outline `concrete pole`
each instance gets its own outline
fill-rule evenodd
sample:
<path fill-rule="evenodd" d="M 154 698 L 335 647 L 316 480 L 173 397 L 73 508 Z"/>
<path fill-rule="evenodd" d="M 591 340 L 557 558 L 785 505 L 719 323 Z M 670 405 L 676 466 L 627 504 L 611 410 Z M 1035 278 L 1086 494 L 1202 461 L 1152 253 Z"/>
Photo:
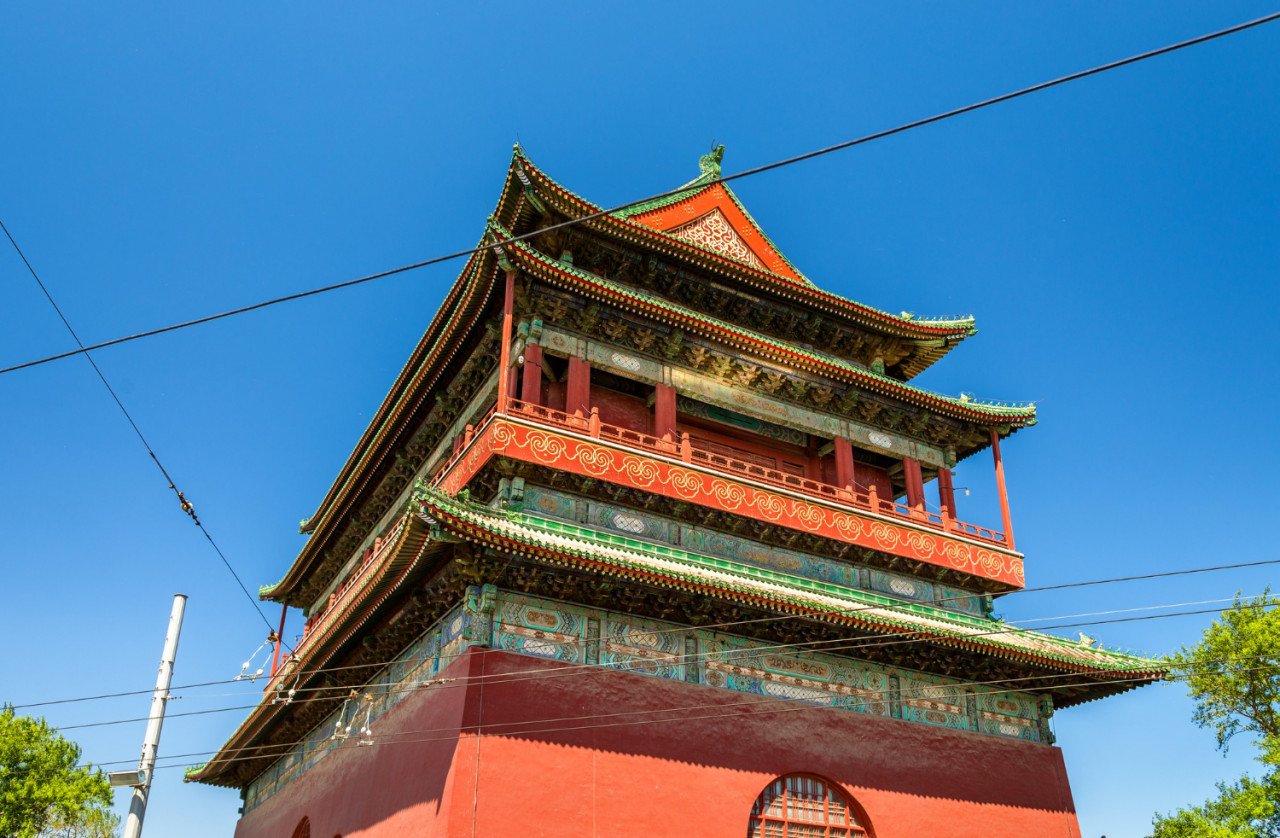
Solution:
<path fill-rule="evenodd" d="M 152 702 L 150 715 L 138 770 L 145 772 L 143 783 L 135 788 L 121 838 L 140 838 L 160 737 L 187 597 L 182 594 L 176 594 L 174 600 Z"/>

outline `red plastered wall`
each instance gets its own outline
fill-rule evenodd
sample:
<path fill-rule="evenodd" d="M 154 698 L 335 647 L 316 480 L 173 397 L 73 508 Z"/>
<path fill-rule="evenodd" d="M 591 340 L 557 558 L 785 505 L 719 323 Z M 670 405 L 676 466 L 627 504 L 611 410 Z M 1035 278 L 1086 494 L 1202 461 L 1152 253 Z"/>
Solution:
<path fill-rule="evenodd" d="M 1060 750 L 1054 747 L 791 703 L 752 701 L 752 696 L 629 673 L 573 669 L 555 675 L 560 665 L 504 652 L 471 652 L 443 674 L 473 680 L 464 688 L 432 687 L 414 695 L 373 725 L 377 746 L 345 746 L 240 821 L 237 838 L 288 836 L 302 815 L 310 817 L 312 836 L 554 836 L 743 838 L 752 802 L 775 776 L 798 772 L 817 774 L 834 783 L 865 812 L 873 838 L 1080 836 Z M 482 721 L 488 733 L 451 738 L 437 729 Z M 411 741 L 445 736 L 438 742 Z"/>

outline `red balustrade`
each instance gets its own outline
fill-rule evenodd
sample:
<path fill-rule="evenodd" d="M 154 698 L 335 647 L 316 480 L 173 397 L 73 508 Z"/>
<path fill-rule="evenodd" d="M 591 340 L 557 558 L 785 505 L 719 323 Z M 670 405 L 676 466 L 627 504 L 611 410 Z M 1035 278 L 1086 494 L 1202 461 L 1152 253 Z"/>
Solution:
<path fill-rule="evenodd" d="M 944 509 L 940 513 L 921 510 L 887 499 L 877 497 L 874 486 L 867 492 L 841 488 L 818 481 L 699 448 L 690 442 L 688 434 L 683 434 L 680 443 L 669 442 L 642 432 L 600 422 L 595 410 L 587 417 L 513 399 L 508 402 L 508 413 L 575 433 L 581 433 L 660 456 L 673 457 L 717 471 L 843 505 L 904 519 L 922 525 L 1001 546 L 1005 545 L 1004 533 L 955 520 Z"/>
<path fill-rule="evenodd" d="M 1003 547 L 1007 546 L 1005 535 L 998 531 L 955 520 L 944 506 L 941 512 L 932 512 L 898 503 L 892 499 L 879 497 L 874 485 L 866 492 L 839 487 L 697 447 L 685 432 L 679 442 L 670 442 L 642 432 L 601 422 L 595 409 L 585 416 L 515 399 L 509 399 L 506 413 L 561 430 L 610 442 L 657 456 L 671 458 L 757 483 L 771 486 L 844 506 L 901 519 L 950 534 Z M 468 426 L 466 436 L 468 443 L 479 436 L 496 411 L 496 404 L 475 427 Z M 469 446 L 463 445 L 437 474 L 435 482 L 439 482 L 467 452 Z"/>

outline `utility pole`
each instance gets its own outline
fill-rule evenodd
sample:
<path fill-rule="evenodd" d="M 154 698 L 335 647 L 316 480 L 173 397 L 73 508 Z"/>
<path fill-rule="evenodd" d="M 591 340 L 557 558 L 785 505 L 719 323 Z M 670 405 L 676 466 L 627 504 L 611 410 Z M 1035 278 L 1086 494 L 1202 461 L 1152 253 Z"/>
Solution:
<path fill-rule="evenodd" d="M 140 838 L 166 706 L 187 597 L 176 593 L 170 618 L 151 707 L 151 711 L 138 769 L 138 784 L 133 786 L 134 790 L 122 838 Z"/>

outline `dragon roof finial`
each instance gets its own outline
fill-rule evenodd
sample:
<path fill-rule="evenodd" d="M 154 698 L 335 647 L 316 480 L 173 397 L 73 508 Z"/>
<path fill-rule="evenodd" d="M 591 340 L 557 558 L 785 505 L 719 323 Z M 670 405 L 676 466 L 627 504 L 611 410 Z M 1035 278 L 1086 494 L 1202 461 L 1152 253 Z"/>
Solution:
<path fill-rule="evenodd" d="M 721 176 L 721 162 L 723 158 L 725 149 L 724 144 L 716 145 L 708 154 L 706 154 L 700 157 L 699 162 L 700 171 L 705 175 L 711 175 L 717 178 Z"/>

